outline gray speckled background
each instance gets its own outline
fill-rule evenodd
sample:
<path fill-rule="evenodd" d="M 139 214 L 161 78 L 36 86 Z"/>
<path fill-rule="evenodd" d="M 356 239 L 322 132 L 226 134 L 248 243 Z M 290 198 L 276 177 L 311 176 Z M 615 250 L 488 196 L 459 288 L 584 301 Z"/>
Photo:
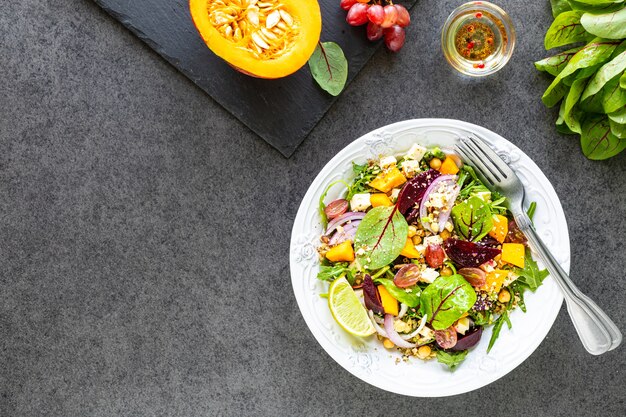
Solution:
<path fill-rule="evenodd" d="M 381 49 L 291 159 L 286 159 L 241 124 L 91 2 L 63 0 L 4 2 L 0 10 L 0 305 L 0 416 L 85 416 L 396 415 L 621 416 L 625 414 L 626 357 L 624 347 L 600 357 L 589 356 L 580 345 L 564 308 L 545 341 L 527 361 L 496 383 L 465 395 L 442 399 L 412 399 L 389 394 L 361 382 L 339 367 L 320 347 L 306 328 L 291 292 L 288 257 L 290 231 L 297 207 L 314 175 L 342 147 L 365 132 L 388 123 L 414 117 L 449 117 L 475 122 L 504 135 L 536 160 L 557 189 L 568 219 L 572 241 L 572 278 L 626 330 L 626 154 L 606 162 L 590 162 L 581 155 L 576 139 L 554 133 L 555 111 L 545 109 L 539 99 L 549 80 L 532 69 L 532 61 L 543 56 L 542 36 L 550 21 L 548 2 L 498 1 L 511 13 L 518 29 L 518 47 L 510 64 L 497 75 L 482 81 L 464 82 L 448 68 L 439 51 L 439 29 L 448 13 L 462 1 L 420 0 L 414 11 L 405 49 L 395 57 Z"/>

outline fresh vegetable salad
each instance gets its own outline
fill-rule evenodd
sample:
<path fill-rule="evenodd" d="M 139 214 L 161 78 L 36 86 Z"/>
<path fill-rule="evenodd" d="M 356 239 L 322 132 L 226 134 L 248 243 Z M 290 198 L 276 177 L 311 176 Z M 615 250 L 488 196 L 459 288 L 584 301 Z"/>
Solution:
<path fill-rule="evenodd" d="M 317 277 L 330 283 L 327 295 L 332 316 L 348 333 L 363 337 L 375 335 L 387 349 L 400 349 L 406 361 L 411 355 L 425 360 L 435 359 L 453 369 L 463 361 L 471 348 L 479 342 L 485 326 L 494 326 L 488 350 L 492 348 L 504 325 L 510 328 L 509 314 L 515 307 L 525 311 L 524 292 L 536 290 L 549 273 L 539 269 L 526 244 L 526 239 L 507 210 L 506 197 L 489 190 L 476 176 L 471 166 L 464 165 L 456 154 L 415 144 L 405 155 L 384 155 L 363 165 L 353 164 L 354 180 L 331 182 L 320 200 L 320 212 L 325 228 L 318 251 L 322 263 Z M 331 187 L 345 187 L 345 198 L 326 203 L 325 198 Z M 532 203 L 529 212 L 531 219 L 536 205 Z"/>

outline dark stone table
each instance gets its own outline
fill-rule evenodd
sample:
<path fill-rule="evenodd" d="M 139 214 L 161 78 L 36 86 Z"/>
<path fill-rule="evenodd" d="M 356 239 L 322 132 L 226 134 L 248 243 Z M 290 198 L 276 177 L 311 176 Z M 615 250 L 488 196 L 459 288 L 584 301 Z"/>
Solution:
<path fill-rule="evenodd" d="M 313 177 L 337 151 L 358 136 L 384 124 L 414 117 L 450 117 L 478 123 L 505 136 L 536 160 L 557 189 L 569 221 L 572 249 L 572 277 L 626 332 L 626 153 L 605 163 L 585 160 L 575 138 L 559 136 L 554 130 L 555 110 L 545 110 L 539 99 L 550 80 L 532 69 L 532 61 L 543 56 L 542 36 L 550 22 L 549 2 L 498 1 L 511 13 L 517 26 L 519 43 L 511 63 L 497 75 L 483 81 L 465 82 L 450 71 L 439 50 L 439 30 L 447 14 L 462 1 L 419 0 L 404 50 L 395 56 L 381 49 L 291 159 L 283 158 L 90 1 L 25 0 L 3 2 L 0 12 L 0 416 L 294 416 L 315 415 L 560 416 L 625 416 L 626 355 L 624 347 L 596 358 L 583 351 L 564 308 L 547 338 L 528 360 L 496 383 L 465 395 L 440 399 L 413 399 L 385 393 L 350 376 L 322 350 L 307 329 L 291 292 L 288 259 L 290 231 L 297 207 Z"/>

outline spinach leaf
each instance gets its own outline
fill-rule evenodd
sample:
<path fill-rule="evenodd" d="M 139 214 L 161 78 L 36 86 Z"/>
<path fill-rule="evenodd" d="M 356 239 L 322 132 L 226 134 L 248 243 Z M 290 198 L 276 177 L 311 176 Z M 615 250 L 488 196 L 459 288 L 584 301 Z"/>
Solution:
<path fill-rule="evenodd" d="M 616 136 L 617 138 L 622 139 L 626 139 L 626 124 L 620 124 L 609 118 L 609 122 L 612 134 Z"/>
<path fill-rule="evenodd" d="M 618 110 L 626 104 L 626 90 L 620 88 L 619 83 L 619 79 L 616 77 L 607 83 L 603 90 L 602 105 L 604 111 L 603 112 L 608 114 Z"/>
<path fill-rule="evenodd" d="M 609 59 L 619 42 L 607 40 L 600 38 L 596 38 L 585 46 L 572 57 L 566 66 L 555 78 L 543 95 L 542 99 L 548 107 L 554 106 L 567 92 L 567 88 L 561 83 L 564 78 L 580 69 L 590 67 L 604 62 Z"/>
<path fill-rule="evenodd" d="M 580 109 L 576 106 L 587 83 L 587 79 L 577 79 L 572 85 L 564 101 L 563 116 L 562 116 L 565 123 L 572 132 L 581 133 L 581 128 L 580 121 L 582 116 Z"/>
<path fill-rule="evenodd" d="M 544 41 L 545 49 L 548 50 L 557 47 L 577 42 L 582 42 L 587 40 L 588 34 L 581 24 L 580 21 L 583 12 L 577 11 L 566 11 L 557 16 L 548 30 L 545 36 Z"/>
<path fill-rule="evenodd" d="M 537 70 L 541 71 L 545 71 L 554 76 L 558 75 L 567 64 L 572 57 L 582 48 L 578 47 L 576 48 L 570 49 L 539 61 L 535 62 L 534 64 Z"/>
<path fill-rule="evenodd" d="M 567 11 L 572 10 L 572 8 L 568 2 L 568 0 L 550 0 L 553 17 L 555 18 L 560 14 Z"/>
<path fill-rule="evenodd" d="M 593 160 L 601 160 L 609 158 L 618 154 L 626 148 L 626 140 L 616 137 L 611 131 L 609 120 L 606 115 L 594 115 L 585 119 L 582 126 L 581 145 L 584 155 Z"/>
<path fill-rule="evenodd" d="M 481 239 L 489 233 L 493 227 L 493 214 L 489 204 L 477 196 L 473 196 L 465 201 L 457 205 L 452 209 L 451 213 L 456 229 L 460 236 L 469 241 L 477 241 Z"/>
<path fill-rule="evenodd" d="M 339 95 L 343 89 L 346 83 L 348 74 L 348 63 L 340 46 L 333 42 L 319 42 L 309 61 L 309 65 L 312 76 L 319 85 L 323 89 L 333 96 Z"/>
<path fill-rule="evenodd" d="M 585 100 L 586 98 L 599 92 L 609 81 L 622 74 L 626 69 L 626 52 L 623 52 L 601 67 L 589 82 L 582 95 L 580 100 Z"/>
<path fill-rule="evenodd" d="M 349 268 L 349 263 L 336 263 L 332 265 L 324 265 L 320 266 L 320 270 L 317 275 L 317 279 L 331 282 L 340 277 L 344 275 L 351 285 L 354 284 L 356 276 L 356 270 Z"/>
<path fill-rule="evenodd" d="M 408 232 L 408 225 L 405 219 L 397 209 L 397 206 L 385 207 L 381 206 L 370 210 L 362 220 L 357 229 L 355 240 L 355 247 L 357 259 L 362 266 L 367 269 L 373 270 L 381 268 L 393 261 L 399 256 L 406 243 Z"/>
<path fill-rule="evenodd" d="M 437 361 L 448 366 L 450 370 L 453 370 L 460 364 L 464 361 L 469 351 L 467 350 L 455 352 L 451 351 L 450 352 L 441 350 L 438 350 L 436 353 Z"/>
<path fill-rule="evenodd" d="M 508 316 L 508 311 L 506 310 L 502 312 L 502 313 L 495 322 L 492 331 L 492 335 L 487 349 L 487 353 L 489 353 L 496 341 L 505 322 L 507 323 L 509 330 L 512 326 L 510 320 Z"/>
<path fill-rule="evenodd" d="M 476 293 L 470 284 L 460 275 L 453 275 L 451 276 L 439 276 L 434 282 L 424 289 L 420 297 L 420 311 L 423 315 L 427 315 L 429 321 L 435 330 L 442 330 L 448 328 L 475 304 L 476 300 Z"/>
<path fill-rule="evenodd" d="M 586 31 L 598 37 L 609 39 L 621 39 L 626 38 L 626 8 L 622 8 L 621 10 L 610 13 L 598 14 L 586 13 L 582 15 L 580 22 Z"/>
<path fill-rule="evenodd" d="M 516 281 L 513 281 L 519 285 L 522 285 L 534 292 L 535 292 L 549 274 L 548 270 L 539 270 L 537 263 L 532 257 L 531 250 L 526 247 L 524 265 L 524 269 L 516 268 L 514 272 L 520 276 Z"/>
<path fill-rule="evenodd" d="M 409 307 L 417 307 L 420 302 L 420 295 L 421 291 L 419 287 L 416 286 L 412 288 L 405 289 L 397 287 L 391 279 L 378 278 L 374 280 L 375 283 L 382 284 L 389 293 L 394 298 L 400 302 L 405 304 Z"/>

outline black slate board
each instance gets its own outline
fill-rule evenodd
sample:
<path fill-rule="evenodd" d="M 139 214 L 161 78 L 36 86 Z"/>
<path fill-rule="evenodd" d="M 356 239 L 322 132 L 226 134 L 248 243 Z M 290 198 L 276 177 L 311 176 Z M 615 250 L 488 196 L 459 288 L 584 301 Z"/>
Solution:
<path fill-rule="evenodd" d="M 324 115 L 336 99 L 323 91 L 313 81 L 307 65 L 291 76 L 278 80 L 263 80 L 246 76 L 234 70 L 207 48 L 193 25 L 188 9 L 188 0 L 93 0 L 200 87 L 236 117 L 288 158 Z M 334 41 L 341 45 L 349 63 L 349 83 L 369 59 L 380 44 L 367 42 L 364 27 L 350 27 L 345 22 L 345 12 L 339 8 L 339 0 L 319 0 L 323 18 L 322 41 Z M 407 7 L 412 6 L 416 0 L 404 3 Z"/>

